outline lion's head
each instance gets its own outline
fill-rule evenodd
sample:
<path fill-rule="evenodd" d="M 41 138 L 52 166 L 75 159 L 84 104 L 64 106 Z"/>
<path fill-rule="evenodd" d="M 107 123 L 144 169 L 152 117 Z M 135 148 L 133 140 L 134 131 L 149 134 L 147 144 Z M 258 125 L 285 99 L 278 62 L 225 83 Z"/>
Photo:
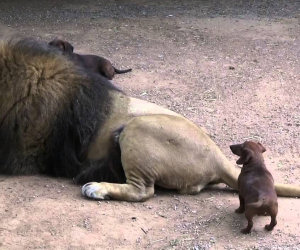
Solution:
<path fill-rule="evenodd" d="M 64 176 L 75 176 L 84 163 L 86 150 L 89 144 L 101 123 L 110 112 L 110 91 L 118 91 L 107 80 L 98 75 L 94 75 L 75 65 L 58 51 L 41 42 L 30 39 L 21 39 L 23 40 L 1 42 L 0 51 L 0 173 L 47 173 Z"/>

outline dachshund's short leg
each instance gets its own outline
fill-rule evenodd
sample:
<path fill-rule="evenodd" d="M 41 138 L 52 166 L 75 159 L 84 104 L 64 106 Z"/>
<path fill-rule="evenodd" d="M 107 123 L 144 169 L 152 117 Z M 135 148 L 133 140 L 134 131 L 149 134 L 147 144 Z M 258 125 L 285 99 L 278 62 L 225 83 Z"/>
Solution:
<path fill-rule="evenodd" d="M 245 213 L 245 217 L 247 218 L 248 222 L 248 223 L 247 227 L 241 230 L 242 233 L 244 234 L 248 234 L 250 233 L 253 226 L 253 220 L 254 214 L 252 210 L 251 209 L 247 209 Z"/>
<path fill-rule="evenodd" d="M 271 216 L 271 220 L 270 224 L 266 225 L 265 224 L 265 229 L 268 231 L 274 230 L 272 229 L 276 226 L 277 222 L 276 218 L 278 211 L 278 205 L 277 201 L 276 203 L 274 202 L 271 206 L 270 204 L 269 211 L 269 215 Z"/>
<path fill-rule="evenodd" d="M 245 204 L 244 199 L 240 196 L 242 195 L 239 195 L 240 207 L 234 211 L 237 213 L 243 213 L 245 210 Z"/>
<path fill-rule="evenodd" d="M 273 229 L 276 225 L 277 223 L 276 216 L 271 216 L 271 220 L 270 224 L 265 225 L 265 229 L 268 231 L 274 230 Z"/>

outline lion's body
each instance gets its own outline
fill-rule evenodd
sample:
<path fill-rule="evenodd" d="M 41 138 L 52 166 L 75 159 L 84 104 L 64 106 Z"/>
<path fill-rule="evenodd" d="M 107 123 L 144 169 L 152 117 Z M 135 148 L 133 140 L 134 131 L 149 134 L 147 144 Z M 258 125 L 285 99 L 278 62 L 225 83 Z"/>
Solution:
<path fill-rule="evenodd" d="M 124 129 L 120 136 L 120 144 L 122 155 L 123 166 L 126 173 L 128 173 L 127 179 L 131 179 L 131 174 L 136 174 L 134 169 L 138 169 L 140 178 L 147 181 L 146 185 L 151 185 L 155 184 L 168 189 L 175 189 L 183 192 L 187 189 L 197 187 L 201 189 L 210 182 L 216 181 L 219 177 L 216 173 L 219 168 L 215 155 L 210 138 L 192 123 L 186 122 L 183 118 L 166 115 L 151 115 L 138 117 L 132 120 Z M 221 161 L 219 165 L 224 165 Z M 148 166 L 146 168 L 140 166 Z M 143 147 L 138 146 L 143 144 Z"/>
<path fill-rule="evenodd" d="M 56 51 L 34 41 L 24 41 L 3 43 L 0 48 L 0 173 L 9 174 L 31 174 L 42 173 L 56 176 L 75 177 L 78 183 L 85 183 L 89 181 L 103 181 L 100 183 L 94 182 L 84 185 L 82 193 L 90 198 L 102 199 L 109 197 L 122 200 L 135 201 L 145 200 L 154 194 L 154 185 L 177 190 L 182 193 L 197 193 L 208 184 L 222 182 L 227 184 L 233 188 L 237 188 L 237 179 L 239 172 L 226 158 L 217 146 L 202 129 L 180 115 L 159 106 L 127 96 L 113 86 L 105 79 L 84 70 L 75 65 Z M 278 185 L 276 191 L 282 196 L 300 196 L 300 188 L 296 186 Z"/>
<path fill-rule="evenodd" d="M 119 92 L 110 92 L 111 97 L 114 101 L 111 107 L 111 112 L 107 119 L 103 124 L 99 132 L 95 138 L 92 142 L 89 148 L 88 155 L 89 159 L 95 160 L 103 158 L 108 152 L 107 144 L 109 143 L 111 135 L 115 130 L 129 122 L 133 117 L 136 117 L 146 115 L 163 114 L 167 114 L 177 116 L 181 116 L 174 112 L 159 106 L 158 105 L 134 98 L 131 98 Z"/>

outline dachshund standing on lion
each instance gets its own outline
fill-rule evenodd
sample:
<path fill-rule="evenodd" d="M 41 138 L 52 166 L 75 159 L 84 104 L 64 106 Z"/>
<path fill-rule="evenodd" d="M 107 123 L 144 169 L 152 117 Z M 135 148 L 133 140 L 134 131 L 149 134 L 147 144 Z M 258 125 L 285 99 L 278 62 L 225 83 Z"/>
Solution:
<path fill-rule="evenodd" d="M 236 163 L 239 164 L 243 164 L 241 172 L 238 178 L 238 186 L 240 206 L 236 211 L 237 213 L 241 213 L 245 212 L 245 216 L 248 220 L 248 224 L 246 228 L 242 229 L 242 233 L 246 234 L 250 233 L 253 226 L 253 217 L 256 215 L 264 215 L 271 216 L 271 223 L 265 226 L 265 230 L 271 231 L 277 223 L 276 218 L 278 211 L 277 195 L 275 190 L 273 177 L 266 167 L 264 161 L 262 153 L 267 150 L 260 144 L 251 141 L 247 141 L 242 144 L 231 145 L 230 148 L 232 152 L 240 157 Z"/>
<path fill-rule="evenodd" d="M 67 55 L 76 63 L 93 72 L 101 75 L 105 77 L 110 80 L 112 80 L 115 74 L 121 74 L 126 73 L 131 71 L 132 69 L 121 70 L 117 69 L 112 65 L 110 61 L 102 57 L 94 55 L 82 55 L 74 53 L 73 52 L 74 48 L 69 42 L 58 39 L 55 39 L 48 44 L 51 46 L 56 47 L 62 51 Z"/>

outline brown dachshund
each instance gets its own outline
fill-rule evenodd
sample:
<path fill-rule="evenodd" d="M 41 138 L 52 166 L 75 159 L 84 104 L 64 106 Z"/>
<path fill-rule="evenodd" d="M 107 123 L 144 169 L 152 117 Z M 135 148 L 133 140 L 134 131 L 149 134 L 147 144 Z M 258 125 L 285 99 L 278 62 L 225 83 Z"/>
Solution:
<path fill-rule="evenodd" d="M 72 60 L 76 63 L 84 67 L 109 79 L 110 80 L 112 80 L 115 74 L 120 74 L 129 72 L 133 69 L 119 70 L 117 69 L 112 66 L 111 62 L 104 58 L 99 56 L 93 55 L 81 55 L 74 53 L 73 54 L 74 47 L 68 42 L 59 39 L 55 39 L 48 44 L 51 46 L 53 46 L 58 48 L 66 54 L 69 55 Z"/>
<path fill-rule="evenodd" d="M 235 162 L 238 164 L 243 164 L 238 180 L 238 184 L 240 207 L 236 211 L 237 213 L 241 213 L 245 212 L 245 216 L 248 221 L 248 225 L 241 232 L 245 234 L 250 233 L 253 226 L 253 216 L 258 215 L 271 216 L 271 223 L 265 226 L 265 230 L 271 231 L 277 223 L 276 218 L 278 211 L 277 195 L 274 186 L 274 181 L 272 176 L 265 166 L 262 153 L 267 150 L 260 144 L 251 141 L 247 141 L 242 144 L 231 145 L 230 148 L 232 152 L 241 157 Z"/>

